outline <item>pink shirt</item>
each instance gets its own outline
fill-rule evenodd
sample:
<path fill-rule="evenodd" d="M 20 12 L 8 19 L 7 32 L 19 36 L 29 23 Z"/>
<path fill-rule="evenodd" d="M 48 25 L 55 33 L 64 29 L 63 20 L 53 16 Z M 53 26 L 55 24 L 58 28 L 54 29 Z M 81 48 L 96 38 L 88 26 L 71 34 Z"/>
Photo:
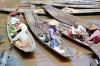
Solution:
<path fill-rule="evenodd" d="M 97 36 L 100 37 L 100 31 L 98 30 L 96 30 L 91 36 L 86 39 L 86 41 L 90 40 Z"/>

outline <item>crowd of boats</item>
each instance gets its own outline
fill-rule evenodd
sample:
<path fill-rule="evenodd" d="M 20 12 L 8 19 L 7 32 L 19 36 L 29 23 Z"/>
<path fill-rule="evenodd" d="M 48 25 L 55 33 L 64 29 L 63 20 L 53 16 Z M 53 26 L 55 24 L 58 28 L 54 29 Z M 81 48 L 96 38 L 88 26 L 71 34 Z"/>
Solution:
<path fill-rule="evenodd" d="M 91 23 L 91 26 L 90 23 L 87 21 L 85 21 L 74 16 L 69 13 L 90 13 L 88 9 L 83 11 L 76 11 L 73 9 L 68 8 L 68 7 L 85 8 L 94 8 L 99 12 L 99 11 L 100 10 L 95 8 L 100 8 L 100 6 L 92 1 L 83 2 L 77 1 L 79 2 L 73 2 L 76 4 L 72 5 L 73 1 L 68 1 L 60 3 L 56 2 L 30 2 L 29 0 L 28 4 L 30 5 L 35 4 L 39 4 L 39 5 L 43 4 L 47 4 L 43 6 L 42 5 L 43 9 L 40 9 L 40 11 L 34 7 L 34 10 L 32 6 L 31 9 L 22 9 L 6 8 L 0 8 L 0 11 L 9 12 L 7 23 L 7 30 L 8 36 L 11 42 L 10 44 L 16 46 L 16 47 L 24 52 L 35 52 L 36 48 L 36 46 L 34 38 L 32 35 L 33 34 L 37 37 L 38 40 L 42 42 L 41 44 L 43 45 L 54 53 L 55 53 L 63 57 L 73 57 L 75 54 L 73 48 L 69 45 L 62 39 L 61 34 L 62 34 L 68 38 L 77 42 L 81 45 L 83 45 L 89 48 L 94 51 L 94 52 L 97 56 L 98 60 L 98 65 L 100 65 L 100 50 L 99 45 L 100 47 L 100 41 L 96 43 L 96 42 L 91 41 L 87 42 L 88 41 L 85 41 L 90 39 L 86 39 L 90 36 L 88 33 L 88 31 L 93 31 L 92 35 L 96 30 L 99 30 L 99 25 L 94 23 Z M 81 33 L 81 30 L 80 33 L 76 36 L 77 31 L 74 36 L 72 33 L 72 31 L 75 29 L 70 30 L 71 28 L 75 26 L 76 25 L 82 25 L 85 30 L 83 32 L 85 31 L 85 34 Z M 49 13 L 48 15 L 52 16 L 52 19 L 45 20 L 41 19 L 40 18 L 38 14 L 46 14 Z M 25 15 L 26 21 L 29 27 L 33 33 L 32 34 L 30 32 L 25 24 L 20 21 L 20 19 L 24 19 L 21 17 L 23 16 L 22 13 Z M 65 7 L 67 8 L 63 8 L 63 10 L 57 8 L 52 6 L 56 6 Z M 20 14 L 20 17 L 21 18 L 17 18 L 16 17 L 17 14 Z M 66 2 L 71 4 L 67 4 L 66 6 Z M 69 11 L 69 10 L 73 10 L 74 11 Z M 94 29 L 90 29 L 90 27 L 92 28 Z M 95 26 L 95 27 L 93 26 L 94 24 Z M 89 7 L 90 6 L 92 7 Z M 95 11 L 96 12 L 95 10 L 93 12 Z"/>

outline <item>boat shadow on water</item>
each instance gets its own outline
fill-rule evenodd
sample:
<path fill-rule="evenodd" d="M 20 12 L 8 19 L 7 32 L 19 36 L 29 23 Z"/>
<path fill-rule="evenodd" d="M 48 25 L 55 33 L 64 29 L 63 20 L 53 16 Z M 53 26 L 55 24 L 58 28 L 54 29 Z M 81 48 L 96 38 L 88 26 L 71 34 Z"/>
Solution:
<path fill-rule="evenodd" d="M 27 52 L 27 53 L 19 50 L 18 48 L 14 47 L 15 51 L 24 59 L 30 59 L 35 58 L 34 52 Z"/>

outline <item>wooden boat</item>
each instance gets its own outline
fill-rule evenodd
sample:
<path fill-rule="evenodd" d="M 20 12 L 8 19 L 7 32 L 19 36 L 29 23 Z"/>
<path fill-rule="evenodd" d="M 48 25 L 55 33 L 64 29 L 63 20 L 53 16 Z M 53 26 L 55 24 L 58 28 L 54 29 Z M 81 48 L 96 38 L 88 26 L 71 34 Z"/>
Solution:
<path fill-rule="evenodd" d="M 68 1 L 64 0 L 65 1 L 59 0 L 56 0 L 52 1 L 32 1 L 29 3 L 56 3 L 54 4 L 59 3 L 65 4 L 63 3 L 70 4 L 83 4 L 81 5 L 86 4 L 94 4 L 94 1 L 72 1 L 66 0 Z"/>
<path fill-rule="evenodd" d="M 87 1 L 89 0 L 85 1 L 84 0 L 82 1 L 68 1 L 70 0 L 62 2 L 60 3 L 72 4 L 76 5 L 75 4 L 77 5 L 79 4 L 83 5 L 88 4 L 86 5 L 95 4 L 95 2 L 93 1 Z"/>
<path fill-rule="evenodd" d="M 30 3 L 35 3 L 33 4 L 40 3 L 42 4 L 43 3 L 67 3 L 67 1 L 59 0 L 53 0 L 45 1 L 47 0 L 43 1 L 39 1 L 35 0 L 37 1 L 30 1 Z"/>
<path fill-rule="evenodd" d="M 66 13 L 67 12 L 73 14 L 91 14 L 96 13 L 100 13 L 100 9 L 77 9 L 71 8 L 65 7 L 67 8 L 63 8 L 62 11 Z"/>
<path fill-rule="evenodd" d="M 24 52 L 32 52 L 36 50 L 35 42 L 33 37 L 29 31 L 28 30 L 28 34 L 27 34 L 29 37 L 29 46 L 25 47 L 23 47 L 23 48 L 18 46 L 16 43 L 14 44 L 16 47 Z M 7 26 L 7 30 L 8 36 L 11 42 L 12 40 L 12 38 L 9 30 L 11 26 L 10 21 L 9 23 L 10 19 L 10 16 L 8 16 Z M 20 42 L 20 41 L 19 40 L 19 42 Z"/>
<path fill-rule="evenodd" d="M 86 5 L 79 5 L 81 4 L 77 5 L 67 4 L 55 3 L 41 3 L 37 2 L 33 3 L 35 2 L 30 2 L 30 4 L 31 4 L 35 5 L 33 4 L 41 5 L 50 5 L 55 6 L 60 8 L 64 7 L 77 8 L 100 8 L 100 4 L 93 4 L 89 5 L 85 4 Z"/>
<path fill-rule="evenodd" d="M 63 25 L 59 27 L 61 28 L 58 30 L 61 30 L 61 33 L 67 37 L 68 37 L 77 42 L 78 42 L 83 45 L 88 47 L 92 50 L 93 50 L 95 54 L 99 57 L 99 62 L 100 60 L 100 50 L 99 52 L 100 48 L 100 44 L 94 44 L 89 46 L 88 44 L 84 43 L 82 43 L 82 42 L 78 40 L 78 41 L 74 39 L 69 36 L 67 31 L 71 24 L 70 23 L 64 24 L 67 22 L 63 23 L 63 22 L 64 21 L 70 22 L 69 21 L 73 22 L 77 22 L 84 26 L 87 30 L 88 29 L 87 26 L 87 25 L 92 24 L 96 24 L 98 27 L 100 24 L 96 23 L 92 23 L 91 21 L 91 23 L 87 21 L 84 22 L 84 21 L 70 14 L 65 14 L 65 13 L 60 11 L 60 10 L 57 9 L 57 10 L 55 9 L 57 8 L 55 8 L 51 6 L 44 6 L 45 10 L 55 18 L 60 21 L 61 21 L 62 24 L 60 25 Z M 63 20 L 62 22 L 59 18 L 63 19 L 62 18 L 63 16 L 64 20 Z M 47 9 L 49 8 L 52 9 L 51 11 Z M 62 14 L 64 15 L 59 15 L 58 12 Z M 58 15 L 62 17 L 57 18 L 59 17 L 57 17 Z M 56 13 L 54 12 L 56 11 Z M 51 13 L 52 11 L 52 15 Z M 64 27 L 62 28 L 60 27 Z M 55 13 L 55 14 L 54 15 L 54 13 Z M 65 19 L 65 17 L 66 17 L 66 18 Z M 47 7 L 48 7 L 48 8 L 47 8 Z"/>
<path fill-rule="evenodd" d="M 90 46 L 90 47 L 98 57 L 100 61 L 100 44 L 94 44 Z"/>
<path fill-rule="evenodd" d="M 47 34 L 46 32 L 47 28 L 46 30 L 47 26 L 48 25 L 44 24 L 46 26 L 40 27 L 36 26 L 35 23 L 37 20 L 38 22 L 41 21 L 38 17 L 37 14 L 33 13 L 35 12 L 32 13 L 32 11 L 25 11 L 25 16 L 27 20 L 29 26 L 32 31 L 37 38 L 41 41 L 44 46 L 52 51 L 52 52 L 57 54 L 63 57 L 68 57 L 73 56 L 73 52 L 72 48 L 65 43 L 61 38 L 61 41 L 62 49 L 58 51 L 58 50 L 55 49 L 50 47 L 48 44 L 48 43 L 41 39 L 42 38 Z M 51 42 L 50 43 L 51 45 Z M 60 51 L 61 51 L 61 52 L 60 53 Z"/>
<path fill-rule="evenodd" d="M 44 9 L 53 17 L 57 20 L 60 21 L 62 23 L 60 27 L 61 28 L 60 30 L 63 35 L 65 35 L 66 37 L 69 37 L 71 39 L 85 46 L 87 46 L 87 47 L 90 46 L 87 43 L 84 43 L 78 40 L 76 40 L 69 36 L 67 31 L 68 31 L 68 29 L 73 25 L 74 22 L 76 22 L 82 25 L 82 26 L 85 27 L 86 29 L 88 29 L 88 27 L 90 24 L 89 22 L 86 22 L 84 20 L 82 20 L 68 13 L 65 13 L 58 9 L 51 6 L 49 6 L 49 5 L 43 6 Z M 90 23 L 93 24 L 93 23 Z M 83 22 L 85 22 L 83 23 Z M 61 27 L 62 27 L 62 28 Z"/>
<path fill-rule="evenodd" d="M 10 12 L 15 10 L 15 8 L 0 8 L 1 13 L 2 12 L 5 12 L 10 13 Z M 44 10 L 42 9 L 32 9 L 34 12 L 41 15 L 41 14 L 44 15 L 46 14 Z M 21 12 L 19 13 L 24 13 L 25 10 L 30 10 L 28 9 L 20 9 L 19 8 L 18 13 Z"/>
<path fill-rule="evenodd" d="M 54 7 L 49 5 L 46 5 L 42 7 L 44 8 L 46 12 L 48 12 L 51 16 L 59 21 L 69 25 L 73 25 L 74 22 L 76 22 L 80 24 L 87 29 L 89 28 L 87 27 L 91 24 L 89 23 L 91 22 L 83 20 L 70 14 L 66 12 L 66 13 L 61 11 L 61 10 L 58 9 Z M 100 26 L 98 24 L 95 25 Z M 90 23 L 93 24 L 95 23 Z M 83 24 L 83 22 L 84 22 L 84 23 Z"/>

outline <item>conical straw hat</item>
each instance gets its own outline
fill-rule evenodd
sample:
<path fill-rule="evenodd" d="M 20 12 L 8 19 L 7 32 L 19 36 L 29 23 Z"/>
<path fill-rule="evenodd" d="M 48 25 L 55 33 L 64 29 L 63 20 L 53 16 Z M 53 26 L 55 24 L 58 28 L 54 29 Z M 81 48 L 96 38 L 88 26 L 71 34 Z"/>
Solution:
<path fill-rule="evenodd" d="M 91 30 L 94 30 L 99 28 L 100 27 L 95 24 L 93 24 L 89 26 L 90 31 Z"/>
<path fill-rule="evenodd" d="M 59 22 L 53 19 L 54 20 L 50 20 L 48 24 L 51 25 L 58 25 L 59 23 Z"/>

